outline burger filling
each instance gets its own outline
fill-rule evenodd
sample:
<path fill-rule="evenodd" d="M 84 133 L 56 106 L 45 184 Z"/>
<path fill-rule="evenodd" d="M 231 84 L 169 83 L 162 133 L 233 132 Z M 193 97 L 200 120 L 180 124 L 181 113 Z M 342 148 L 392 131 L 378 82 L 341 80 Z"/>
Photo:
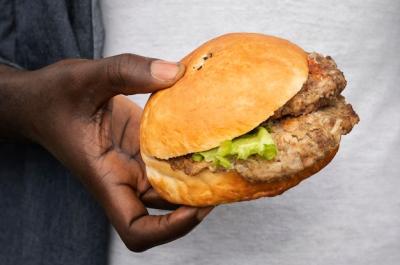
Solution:
<path fill-rule="evenodd" d="M 283 106 L 275 112 L 273 116 L 249 133 L 231 140 L 224 141 L 217 147 L 209 150 L 171 159 L 168 160 L 173 170 L 183 170 L 186 174 L 194 176 L 204 170 L 219 171 L 234 170 L 249 181 L 254 182 L 259 181 L 270 182 L 287 177 L 315 164 L 339 146 L 341 136 L 350 132 L 359 119 L 350 104 L 346 104 L 344 97 L 340 94 L 347 84 L 343 74 L 337 67 L 332 58 L 311 52 L 308 56 L 309 74 L 308 79 L 299 92 Z"/>

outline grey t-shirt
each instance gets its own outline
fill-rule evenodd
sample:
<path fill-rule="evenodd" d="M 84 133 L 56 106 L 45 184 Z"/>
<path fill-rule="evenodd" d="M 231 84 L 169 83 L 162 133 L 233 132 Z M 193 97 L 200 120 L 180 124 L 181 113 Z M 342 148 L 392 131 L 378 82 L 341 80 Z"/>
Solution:
<path fill-rule="evenodd" d="M 349 82 L 344 94 L 360 116 L 361 121 L 348 136 L 343 137 L 340 150 L 334 160 L 321 172 L 281 196 L 217 207 L 200 226 L 184 238 L 139 254 L 129 252 L 114 232 L 110 249 L 110 261 L 112 265 L 127 264 L 218 264 L 242 265 L 259 264 L 380 264 L 391 265 L 400 264 L 400 86 L 400 2 L 396 0 L 375 1 L 371 0 L 331 1 L 213 1 L 209 0 L 197 1 L 179 0 L 155 1 L 103 0 L 102 4 L 106 33 L 105 56 L 128 52 L 172 60 L 177 60 L 206 40 L 224 33 L 241 31 L 266 33 L 290 39 L 308 51 L 316 51 L 333 56 Z M 133 100 L 143 106 L 148 96 L 133 96 Z"/>

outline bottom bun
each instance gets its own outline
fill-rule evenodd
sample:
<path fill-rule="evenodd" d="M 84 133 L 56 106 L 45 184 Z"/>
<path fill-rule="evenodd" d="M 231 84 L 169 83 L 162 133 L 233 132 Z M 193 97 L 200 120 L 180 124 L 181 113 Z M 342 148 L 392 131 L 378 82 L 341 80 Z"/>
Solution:
<path fill-rule="evenodd" d="M 251 200 L 263 197 L 270 197 L 278 195 L 300 183 L 304 179 L 316 173 L 328 164 L 334 157 L 338 149 L 337 147 L 327 154 L 325 158 L 297 173 L 289 176 L 285 176 L 282 180 L 278 180 L 271 183 L 262 182 L 254 183 L 250 183 L 235 171 L 217 172 L 212 172 L 208 170 L 203 171 L 194 176 L 187 175 L 182 170 L 173 170 L 168 162 L 152 158 L 143 154 L 142 157 L 146 165 L 146 171 L 148 179 L 154 189 L 159 193 L 161 197 L 172 203 L 193 206 L 208 206 L 240 201 Z"/>

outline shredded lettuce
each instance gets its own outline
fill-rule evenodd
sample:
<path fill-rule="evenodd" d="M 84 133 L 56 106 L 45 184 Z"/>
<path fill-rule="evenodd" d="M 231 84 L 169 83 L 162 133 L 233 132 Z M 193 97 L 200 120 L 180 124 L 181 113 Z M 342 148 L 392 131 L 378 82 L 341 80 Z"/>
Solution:
<path fill-rule="evenodd" d="M 255 129 L 253 133 L 252 132 L 236 138 L 232 140 L 223 141 L 218 147 L 206 151 L 194 153 L 191 158 L 197 162 L 201 161 L 212 162 L 216 166 L 221 166 L 224 168 L 228 169 L 232 167 L 232 159 L 246 159 L 252 155 L 258 155 L 263 158 L 269 160 L 274 159 L 277 154 L 277 148 L 270 134 L 266 128 L 260 126 Z"/>

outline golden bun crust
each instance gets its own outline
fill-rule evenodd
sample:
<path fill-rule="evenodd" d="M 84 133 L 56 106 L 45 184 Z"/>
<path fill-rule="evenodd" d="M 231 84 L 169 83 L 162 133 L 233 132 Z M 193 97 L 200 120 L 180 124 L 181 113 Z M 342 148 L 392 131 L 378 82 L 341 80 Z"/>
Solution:
<path fill-rule="evenodd" d="M 142 152 L 147 155 L 161 159 L 167 159 L 195 152 L 207 150 L 217 146 L 223 141 L 243 134 L 253 129 L 269 117 L 300 90 L 308 75 L 307 55 L 301 48 L 286 40 L 261 34 L 249 33 L 232 33 L 215 38 L 205 43 L 180 61 L 187 67 L 184 75 L 174 86 L 153 94 L 146 105 L 142 118 L 140 139 Z"/>
<path fill-rule="evenodd" d="M 334 157 L 338 149 L 336 148 L 326 155 L 325 158 L 300 172 L 272 183 L 261 182 L 257 183 L 250 183 L 234 171 L 228 172 L 212 172 L 205 170 L 194 176 L 190 176 L 179 170 L 172 170 L 168 162 L 159 160 L 149 157 L 142 153 L 142 157 L 146 165 L 146 171 L 149 181 L 153 187 L 163 198 L 172 203 L 194 206 L 207 206 L 239 201 L 251 200 L 263 197 L 270 197 L 278 195 L 298 184 L 304 179 L 316 173 L 328 164 Z"/>

